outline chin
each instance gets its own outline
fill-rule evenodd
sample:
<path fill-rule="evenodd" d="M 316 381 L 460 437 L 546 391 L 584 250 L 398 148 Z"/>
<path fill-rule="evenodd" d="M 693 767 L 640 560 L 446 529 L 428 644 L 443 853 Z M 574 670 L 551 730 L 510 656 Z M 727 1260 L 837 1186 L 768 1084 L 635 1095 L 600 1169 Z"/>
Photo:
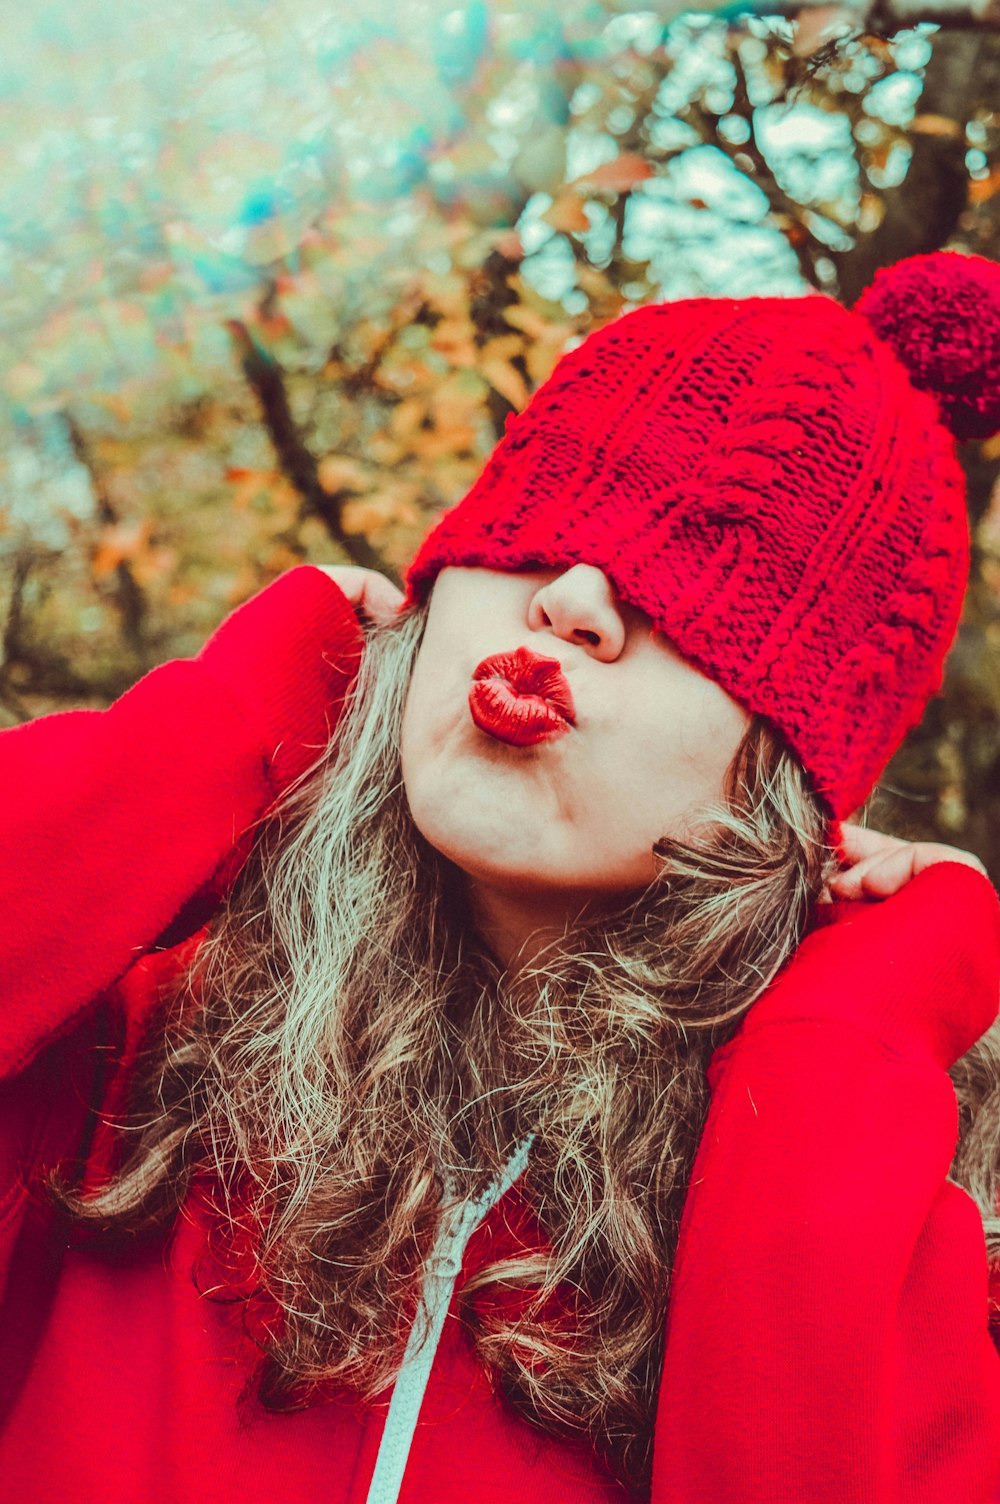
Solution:
<path fill-rule="evenodd" d="M 414 816 L 414 822 L 427 842 L 469 877 L 505 885 L 546 886 L 544 879 L 539 885 L 540 855 L 512 850 L 508 832 L 503 831 L 501 820 L 496 831 L 484 831 L 481 817 L 473 830 L 453 819 L 435 819 L 431 816 L 421 817 L 419 811 Z"/>
<path fill-rule="evenodd" d="M 499 787 L 488 772 L 463 757 L 431 758 L 422 766 L 416 758 L 409 767 L 404 759 L 402 770 L 403 782 L 411 815 L 417 827 L 429 842 L 448 856 L 455 850 L 489 853 L 510 849 L 513 837 L 526 831 L 542 817 L 535 800 L 520 801 L 517 789 Z M 534 858 L 535 846 L 532 842 L 529 860 Z"/>

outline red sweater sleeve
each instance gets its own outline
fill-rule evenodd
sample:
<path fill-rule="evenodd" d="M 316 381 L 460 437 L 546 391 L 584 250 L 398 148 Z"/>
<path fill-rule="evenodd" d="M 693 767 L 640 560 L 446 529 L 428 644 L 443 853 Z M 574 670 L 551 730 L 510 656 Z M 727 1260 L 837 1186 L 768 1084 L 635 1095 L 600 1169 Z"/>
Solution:
<path fill-rule="evenodd" d="M 986 877 L 966 865 L 947 861 L 926 869 L 890 899 L 837 904 L 836 920 L 812 931 L 710 1066 L 711 1105 L 692 1176 L 675 1264 L 655 1439 L 653 1504 L 956 1504 L 989 1504 L 1000 1477 L 1000 1361 L 988 1333 L 987 1266 L 982 1222 L 970 1197 L 947 1178 L 957 1139 L 957 1105 L 947 1069 L 994 1022 L 1000 997 L 1000 902 Z"/>
<path fill-rule="evenodd" d="M 170 661 L 150 672 L 107 710 L 79 710 L 55 714 L 0 733 L 0 778 L 7 797 L 0 827 L 0 864 L 5 875 L 0 921 L 0 1079 L 15 1074 L 67 1025 L 90 999 L 121 976 L 140 954 L 157 944 L 175 944 L 204 923 L 245 855 L 252 825 L 281 791 L 312 762 L 330 736 L 359 661 L 362 636 L 351 605 L 333 581 L 319 569 L 304 565 L 291 570 L 229 616 L 194 659 Z"/>

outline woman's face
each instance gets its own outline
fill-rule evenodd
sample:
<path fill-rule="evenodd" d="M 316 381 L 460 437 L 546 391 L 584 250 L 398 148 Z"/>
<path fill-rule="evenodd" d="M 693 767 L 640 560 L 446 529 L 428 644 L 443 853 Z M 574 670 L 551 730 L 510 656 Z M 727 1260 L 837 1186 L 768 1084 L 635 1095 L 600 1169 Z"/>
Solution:
<path fill-rule="evenodd" d="M 427 840 L 467 874 L 480 894 L 502 895 L 550 914 L 559 896 L 574 910 L 590 897 L 607 897 L 643 887 L 656 875 L 652 844 L 664 834 L 682 835 L 697 807 L 722 796 L 724 775 L 751 718 L 743 707 L 678 653 L 645 614 L 619 600 L 603 572 L 587 564 L 563 570 L 511 572 L 452 567 L 442 570 L 433 586 L 426 629 L 412 676 L 402 726 L 402 776 L 414 821 Z M 527 745 L 513 745 L 477 725 L 469 706 L 474 672 L 485 658 L 520 648 L 559 662 L 575 706 L 575 724 Z"/>

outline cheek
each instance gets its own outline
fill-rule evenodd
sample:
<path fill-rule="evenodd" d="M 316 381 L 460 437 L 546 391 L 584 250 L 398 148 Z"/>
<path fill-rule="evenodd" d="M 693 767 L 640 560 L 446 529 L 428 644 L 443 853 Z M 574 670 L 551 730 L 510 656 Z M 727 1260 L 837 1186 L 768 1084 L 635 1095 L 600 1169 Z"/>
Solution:
<path fill-rule="evenodd" d="M 400 730 L 400 753 L 403 784 L 414 818 L 447 800 L 459 766 L 464 769 L 468 759 L 464 755 L 463 692 L 453 666 L 444 660 L 426 655 L 417 659 L 408 689 Z"/>
<path fill-rule="evenodd" d="M 432 704 L 424 691 L 423 677 L 418 664 L 414 670 L 408 690 L 400 730 L 400 749 L 403 780 L 409 794 L 411 785 L 418 783 L 422 771 L 428 760 L 433 742 L 433 725 Z"/>
<path fill-rule="evenodd" d="M 682 698 L 674 691 L 651 702 L 651 711 L 639 715 L 624 706 L 613 736 L 608 739 L 600 759 L 601 796 L 593 825 L 603 844 L 639 853 L 664 835 L 683 836 L 689 822 L 706 805 L 723 799 L 726 772 L 749 721 L 747 713 L 712 685 L 708 694 L 696 691 Z"/>
<path fill-rule="evenodd" d="M 435 798 L 440 782 L 439 776 L 435 776 L 434 761 L 430 731 L 425 722 L 424 707 L 415 696 L 408 704 L 402 722 L 400 744 L 401 779 L 410 816 L 420 833 L 433 844 L 437 844 L 438 826 L 440 821 Z"/>

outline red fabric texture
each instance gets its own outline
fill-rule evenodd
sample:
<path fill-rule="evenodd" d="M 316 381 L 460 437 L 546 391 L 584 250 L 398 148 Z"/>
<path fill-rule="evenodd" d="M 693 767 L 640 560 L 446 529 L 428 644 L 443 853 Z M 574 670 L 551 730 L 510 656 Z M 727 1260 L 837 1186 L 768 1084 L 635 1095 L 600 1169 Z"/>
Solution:
<path fill-rule="evenodd" d="M 107 711 L 52 716 L 0 735 L 0 772 L 10 793 L 0 834 L 7 876 L 0 918 L 0 1469 L 4 1498 L 20 1504 L 238 1504 L 305 1499 L 364 1504 L 388 1402 L 327 1401 L 282 1417 L 236 1405 L 252 1353 L 234 1307 L 205 1300 L 191 1278 L 206 1257 L 204 1228 L 193 1205 L 163 1235 L 110 1258 L 77 1243 L 29 1192 L 39 1167 L 79 1157 L 95 1175 L 114 1145 L 102 1118 L 119 1099 L 135 1040 L 157 1009 L 157 984 L 180 964 L 234 872 L 251 827 L 330 736 L 361 648 L 354 614 L 330 578 L 304 565 L 239 609 L 195 659 L 159 667 Z M 1000 1475 L 1000 1360 L 989 1336 L 986 1246 L 974 1204 L 946 1179 L 958 1128 L 948 1066 L 993 1022 L 1000 993 L 1000 902 L 982 873 L 948 861 L 927 869 L 890 900 L 831 904 L 711 1067 L 712 1101 L 684 1214 L 669 1320 L 654 1449 L 653 1504 L 989 1504 Z M 402 1487 L 401 1504 L 582 1504 L 626 1499 L 585 1448 L 537 1434 L 494 1393 L 453 1313 L 448 1319 Z M 542 1234 L 517 1185 L 468 1244 L 464 1273 Z"/>
<path fill-rule="evenodd" d="M 837 820 L 856 810 L 942 683 L 944 659 L 956 635 L 970 562 L 963 479 L 943 413 L 964 433 L 1000 425 L 1000 271 L 982 258 L 938 253 L 897 263 L 860 305 L 870 319 L 818 293 L 794 298 L 700 298 L 635 308 L 593 332 L 563 357 L 523 411 L 514 416 L 472 489 L 433 527 L 408 570 L 408 598 L 424 598 L 440 568 L 563 569 L 582 563 L 602 568 L 623 600 L 645 612 L 681 653 L 741 703 L 779 727 Z"/>

